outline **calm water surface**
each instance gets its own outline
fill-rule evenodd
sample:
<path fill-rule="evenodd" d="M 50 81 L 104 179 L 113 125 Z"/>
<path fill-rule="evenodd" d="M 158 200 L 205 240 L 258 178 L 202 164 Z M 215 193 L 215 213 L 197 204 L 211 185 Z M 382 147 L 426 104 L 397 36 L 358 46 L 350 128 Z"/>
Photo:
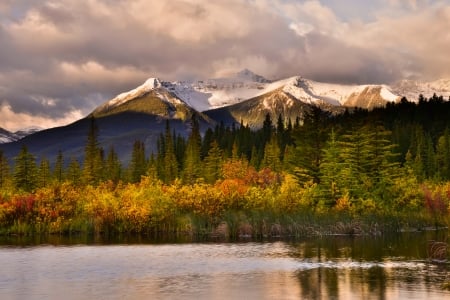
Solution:
<path fill-rule="evenodd" d="M 42 244 L 11 240 L 3 240 L 0 249 L 0 299 L 450 299 L 450 293 L 441 289 L 442 283 L 450 279 L 449 266 L 429 263 L 426 259 L 426 243 L 432 236 L 421 234 L 404 234 L 391 237 L 333 237 L 309 238 L 304 240 L 233 243 L 174 243 L 152 244 L 142 240 L 108 244 L 93 242 L 78 244 L 73 241 L 55 240 Z"/>

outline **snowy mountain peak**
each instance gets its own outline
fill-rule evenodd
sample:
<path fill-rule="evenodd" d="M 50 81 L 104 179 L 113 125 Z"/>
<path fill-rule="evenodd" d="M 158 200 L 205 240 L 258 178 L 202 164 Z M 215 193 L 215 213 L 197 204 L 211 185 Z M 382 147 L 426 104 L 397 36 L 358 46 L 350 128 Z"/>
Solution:
<path fill-rule="evenodd" d="M 149 78 L 141 85 L 136 88 L 126 92 L 120 94 L 113 99 L 107 103 L 111 106 L 116 106 L 121 104 L 129 100 L 137 97 L 162 86 L 161 81 L 157 78 Z"/>

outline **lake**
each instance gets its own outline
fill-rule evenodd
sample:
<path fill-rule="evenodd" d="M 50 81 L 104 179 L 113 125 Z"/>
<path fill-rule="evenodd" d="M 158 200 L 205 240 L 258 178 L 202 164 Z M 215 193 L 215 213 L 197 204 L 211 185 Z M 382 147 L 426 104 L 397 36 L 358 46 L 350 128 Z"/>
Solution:
<path fill-rule="evenodd" d="M 166 241 L 160 242 L 148 241 L 143 238 L 124 238 L 116 240 L 103 240 L 92 238 L 74 239 L 52 237 L 48 239 L 30 240 L 4 237 L 0 239 L 0 299 L 253 299 L 450 299 L 450 292 L 442 290 L 441 285 L 450 280 L 449 265 L 430 263 L 427 259 L 427 242 L 431 239 L 446 240 L 447 233 L 428 232 L 424 233 L 405 233 L 391 236 L 361 237 L 336 236 L 314 237 L 292 240 L 279 240 L 226 242 L 212 241 L 194 242 Z"/>

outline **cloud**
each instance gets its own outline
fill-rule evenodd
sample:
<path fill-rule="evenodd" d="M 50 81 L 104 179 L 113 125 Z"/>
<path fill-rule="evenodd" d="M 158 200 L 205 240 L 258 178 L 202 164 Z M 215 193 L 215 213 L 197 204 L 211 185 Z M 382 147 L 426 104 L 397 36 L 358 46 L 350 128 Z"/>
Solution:
<path fill-rule="evenodd" d="M 373 0 L 368 8 L 359 1 L 313 0 L 175 0 L 171 1 L 143 0 L 89 0 L 85 1 L 57 0 L 4 0 L 0 6 L 0 102 L 9 114 L 36 115 L 40 118 L 28 118 L 27 122 L 40 122 L 47 118 L 51 120 L 69 120 L 73 111 L 85 116 L 98 105 L 118 93 L 136 87 L 148 77 L 158 76 L 166 80 L 215 77 L 248 68 L 270 78 L 300 75 L 316 80 L 351 83 L 388 83 L 410 75 L 426 79 L 450 76 L 448 67 L 450 60 L 448 53 L 450 42 L 450 3 L 446 1 L 420 0 L 403 1 L 393 0 Z M 1 127 L 13 126 L 4 120 L 2 111 Z M 346 14 L 345 4 L 351 6 Z"/>
<path fill-rule="evenodd" d="M 2 117 L 2 127 L 6 128 L 11 131 L 14 132 L 29 126 L 37 126 L 43 128 L 50 128 L 64 125 L 75 120 L 82 118 L 83 114 L 79 110 L 70 111 L 66 112 L 63 116 L 56 118 L 49 119 L 46 115 L 32 115 L 25 113 L 18 113 L 14 112 L 9 104 L 2 104 L 0 107 L 0 114 Z"/>

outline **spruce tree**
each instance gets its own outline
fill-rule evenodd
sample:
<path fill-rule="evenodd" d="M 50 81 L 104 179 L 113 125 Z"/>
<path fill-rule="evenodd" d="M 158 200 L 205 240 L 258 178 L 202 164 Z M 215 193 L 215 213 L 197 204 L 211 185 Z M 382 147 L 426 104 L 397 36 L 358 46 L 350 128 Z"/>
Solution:
<path fill-rule="evenodd" d="M 162 155 L 162 166 L 161 170 L 162 172 L 161 177 L 165 183 L 172 183 L 178 176 L 178 164 L 175 152 L 172 135 L 170 129 L 169 121 L 167 120 L 166 124 L 166 128 L 164 140 L 164 155 Z"/>
<path fill-rule="evenodd" d="M 74 158 L 72 158 L 67 169 L 65 177 L 69 181 L 74 185 L 77 186 L 81 184 L 82 175 L 82 171 L 79 162 Z"/>
<path fill-rule="evenodd" d="M 280 172 L 281 170 L 280 149 L 277 138 L 274 133 L 271 139 L 270 140 L 266 145 L 264 151 L 264 157 L 262 163 L 262 167 L 265 168 L 269 168 L 273 171 L 276 172 Z"/>
<path fill-rule="evenodd" d="M 215 140 L 211 142 L 208 153 L 203 162 L 204 164 L 204 173 L 203 173 L 206 183 L 215 183 L 219 178 L 221 174 L 221 168 L 223 160 L 222 150 L 219 147 L 218 143 Z"/>
<path fill-rule="evenodd" d="M 37 183 L 38 187 L 45 187 L 49 185 L 51 178 L 50 162 L 47 159 L 43 158 L 39 164 L 38 177 Z"/>
<path fill-rule="evenodd" d="M 102 158 L 103 150 L 99 147 L 98 136 L 98 129 L 95 118 L 91 116 L 87 140 L 85 148 L 85 154 L 83 168 L 83 180 L 85 184 L 96 184 L 102 179 L 103 175 L 103 156 Z"/>
<path fill-rule="evenodd" d="M 201 176 L 201 163 L 200 156 L 201 142 L 201 138 L 199 128 L 199 124 L 196 115 L 193 115 L 191 122 L 191 132 L 188 138 L 184 162 L 183 175 L 183 180 L 185 183 L 192 184 Z"/>
<path fill-rule="evenodd" d="M 301 182 L 311 181 L 315 183 L 320 183 L 320 166 L 323 154 L 323 149 L 328 135 L 327 130 L 327 125 L 329 121 L 330 114 L 320 109 L 319 107 L 313 106 L 310 111 L 305 114 L 303 124 L 293 131 L 293 136 L 295 147 L 294 153 L 290 160 L 295 174 Z"/>
<path fill-rule="evenodd" d="M 143 142 L 138 140 L 134 142 L 133 148 L 130 166 L 130 178 L 131 182 L 135 183 L 140 181 L 141 180 L 141 176 L 145 175 L 147 170 L 147 163 L 145 155 L 145 146 Z"/>
<path fill-rule="evenodd" d="M 28 148 L 24 145 L 21 150 L 17 157 L 15 157 L 14 180 L 15 186 L 19 189 L 29 192 L 33 191 L 36 187 L 37 183 L 37 168 L 35 158 L 32 154 L 28 152 Z"/>
<path fill-rule="evenodd" d="M 442 180 L 450 180 L 450 129 L 446 128 L 442 135 L 439 137 L 436 152 L 436 157 L 439 176 Z"/>
<path fill-rule="evenodd" d="M 8 183 L 9 179 L 9 166 L 7 158 L 4 154 L 2 150 L 0 150 L 0 189 L 6 187 Z"/>
<path fill-rule="evenodd" d="M 342 196 L 343 189 L 342 182 L 342 171 L 344 167 L 343 159 L 341 157 L 341 148 L 336 136 L 334 129 L 332 129 L 329 140 L 328 140 L 324 149 L 323 150 L 323 159 L 320 166 L 321 172 L 321 180 L 320 188 L 322 192 L 322 195 L 327 205 L 330 206 L 334 205 L 338 199 Z"/>
<path fill-rule="evenodd" d="M 122 174 L 122 170 L 121 163 L 116 152 L 115 151 L 113 146 L 111 146 L 108 152 L 108 154 L 106 158 L 105 167 L 105 178 L 106 180 L 110 180 L 114 183 L 118 183 L 121 179 Z"/>
<path fill-rule="evenodd" d="M 59 150 L 56 159 L 55 164 L 53 170 L 53 178 L 59 183 L 61 183 L 63 181 L 64 169 L 64 163 L 63 154 L 61 150 Z"/>

